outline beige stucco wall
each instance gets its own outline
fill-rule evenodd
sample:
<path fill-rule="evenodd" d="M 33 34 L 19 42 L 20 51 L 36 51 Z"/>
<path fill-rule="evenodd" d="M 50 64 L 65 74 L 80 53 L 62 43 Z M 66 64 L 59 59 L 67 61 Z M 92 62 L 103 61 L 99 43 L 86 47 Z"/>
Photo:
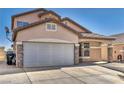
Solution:
<path fill-rule="evenodd" d="M 82 62 L 90 62 L 101 61 L 101 49 L 99 48 L 97 49 L 90 49 L 90 57 L 85 57 L 87 58 L 83 57 L 81 58 L 80 56 L 80 59 L 82 59 Z"/>
<path fill-rule="evenodd" d="M 99 47 L 100 48 L 99 51 L 101 51 L 101 52 L 98 52 L 98 50 L 96 51 L 97 55 L 93 53 L 91 55 L 93 56 L 93 58 L 97 59 L 102 61 L 108 61 L 108 44 L 111 44 L 111 42 L 112 40 L 104 40 L 104 39 L 79 39 L 79 42 L 99 42 L 99 43 L 93 43 L 97 45 L 97 44 L 101 46 Z M 96 55 L 97 57 L 95 57 Z M 92 60 L 91 58 L 90 60 Z M 95 51 L 95 50 L 94 51 Z M 100 55 L 101 55 L 101 56 Z M 98 57 L 99 57 L 99 58 Z"/>
<path fill-rule="evenodd" d="M 90 60 L 93 61 L 100 61 L 101 59 L 101 47 L 100 49 L 101 45 L 101 42 L 90 42 L 90 48 L 91 46 L 90 51 Z"/>
<path fill-rule="evenodd" d="M 124 50 L 124 44 L 116 44 L 114 45 L 113 46 L 113 61 L 117 61 L 117 57 L 118 55 L 122 55 L 124 61 L 124 52 L 119 51 L 122 50 Z"/>
<path fill-rule="evenodd" d="M 90 60 L 93 61 L 101 61 L 101 49 L 99 48 L 95 49 L 94 47 L 94 49 L 90 49 Z"/>
<path fill-rule="evenodd" d="M 91 39 L 93 38 L 89 39 L 82 38 L 78 40 L 80 41 L 78 42 L 100 42 L 106 44 L 112 43 L 111 42 L 112 40 L 99 39 Z"/>
<path fill-rule="evenodd" d="M 20 21 L 32 23 L 40 20 L 40 17 L 39 19 L 38 14 L 44 12 L 42 11 L 37 11 L 39 12 L 31 13 L 24 15 L 14 18 L 14 26 L 12 27 L 16 28 L 17 26 L 17 21 Z"/>
<path fill-rule="evenodd" d="M 108 45 L 106 44 L 102 44 L 101 47 L 101 60 L 106 61 L 108 60 Z"/>
<path fill-rule="evenodd" d="M 64 20 L 63 23 L 67 25 L 68 26 L 69 26 L 79 32 L 86 32 L 86 31 L 77 26 L 71 22 L 66 20 Z"/>
<path fill-rule="evenodd" d="M 81 57 L 79 58 L 83 59 L 84 63 L 86 61 L 91 61 L 89 62 L 94 61 L 101 61 L 101 42 L 92 41 L 88 41 L 86 42 L 81 42 L 84 43 L 90 43 L 90 56 L 88 57 Z M 85 40 L 84 39 L 84 41 L 85 41 Z M 83 52 L 83 49 L 82 50 Z"/>
<path fill-rule="evenodd" d="M 93 41 L 95 42 L 91 41 L 89 42 L 92 49 L 92 47 L 100 47 L 101 46 L 101 42 L 97 42 Z"/>
<path fill-rule="evenodd" d="M 23 41 L 27 41 L 40 42 L 45 42 L 43 41 L 47 42 L 45 41 L 50 42 L 65 43 L 78 43 L 78 35 L 75 33 L 66 29 L 63 27 L 59 25 L 57 25 L 57 31 L 53 32 L 54 31 L 46 31 L 46 23 L 44 24 L 42 24 L 29 28 L 22 31 L 18 32 L 16 39 L 16 49 L 15 51 L 17 55 L 16 56 L 17 67 L 22 67 L 22 64 L 20 64 L 24 62 L 21 61 L 23 60 L 23 56 L 22 53 L 23 47 L 22 45 Z M 78 56 L 76 57 L 75 55 L 76 59 L 75 57 L 75 63 L 78 63 Z M 76 55 L 79 52 L 75 52 Z"/>
<path fill-rule="evenodd" d="M 58 17 L 50 13 L 49 12 L 48 14 L 41 16 L 40 20 L 44 20 L 46 18 L 51 18 L 56 20 L 60 20 Z"/>
<path fill-rule="evenodd" d="M 59 40 L 67 41 L 71 43 L 78 43 L 78 35 L 74 33 L 73 32 L 68 30 L 69 29 L 66 29 L 63 27 L 59 25 L 57 25 L 57 31 L 53 32 L 54 31 L 46 31 L 46 23 L 44 24 L 38 25 L 24 30 L 19 32 L 18 33 L 16 38 L 16 42 L 28 41 L 38 39 L 42 40 L 43 39 L 49 39 L 50 40 L 51 39 L 56 40 L 54 39 Z"/>
<path fill-rule="evenodd" d="M 6 61 L 5 60 L 6 56 L 5 58 L 5 53 L 4 48 L 0 48 L 0 62 Z"/>

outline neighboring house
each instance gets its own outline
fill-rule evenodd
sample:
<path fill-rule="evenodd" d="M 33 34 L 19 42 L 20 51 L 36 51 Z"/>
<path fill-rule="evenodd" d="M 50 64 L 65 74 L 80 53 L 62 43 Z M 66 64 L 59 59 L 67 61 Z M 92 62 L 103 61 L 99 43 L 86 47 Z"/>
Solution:
<path fill-rule="evenodd" d="M 19 67 L 33 67 L 48 66 L 69 65 L 78 64 L 79 62 L 96 61 L 101 61 L 103 60 L 108 61 L 108 46 L 111 41 L 115 39 L 115 38 L 105 36 L 94 33 L 85 28 L 69 18 L 61 18 L 61 16 L 52 11 L 49 11 L 45 9 L 37 9 L 31 11 L 19 14 L 12 16 L 12 27 L 13 37 L 12 37 L 14 44 L 14 48 L 16 55 L 16 66 Z"/>
<path fill-rule="evenodd" d="M 5 60 L 5 53 L 4 49 L 6 49 L 4 47 L 0 47 L 0 62 L 4 62 Z"/>
<path fill-rule="evenodd" d="M 120 33 L 122 34 L 116 34 L 111 36 L 116 38 L 117 39 L 112 42 L 111 52 L 112 50 L 112 61 L 124 61 L 124 33 Z"/>

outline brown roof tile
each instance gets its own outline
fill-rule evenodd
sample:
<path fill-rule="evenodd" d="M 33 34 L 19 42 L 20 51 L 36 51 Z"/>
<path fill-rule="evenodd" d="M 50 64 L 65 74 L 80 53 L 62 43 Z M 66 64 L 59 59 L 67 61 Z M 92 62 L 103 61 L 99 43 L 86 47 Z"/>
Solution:
<path fill-rule="evenodd" d="M 111 36 L 116 38 L 116 40 L 111 43 L 124 43 L 124 33 L 120 33 L 120 34 L 111 35 Z"/>
<path fill-rule="evenodd" d="M 66 17 L 62 19 L 62 21 L 67 20 L 71 22 L 76 25 L 82 29 L 85 29 L 83 30 L 87 31 L 87 33 L 91 33 L 91 31 L 90 31 L 81 25 L 71 19 L 67 17 Z"/>
<path fill-rule="evenodd" d="M 114 37 L 110 37 L 98 34 L 94 33 L 81 33 L 80 36 L 80 38 L 84 38 L 97 39 L 102 39 L 115 40 L 115 38 Z"/>
<path fill-rule="evenodd" d="M 48 11 L 44 13 L 41 13 L 37 16 L 41 17 L 42 16 L 50 13 L 56 16 L 60 19 L 61 19 L 61 16 L 59 15 L 55 12 L 50 10 L 51 11 Z"/>

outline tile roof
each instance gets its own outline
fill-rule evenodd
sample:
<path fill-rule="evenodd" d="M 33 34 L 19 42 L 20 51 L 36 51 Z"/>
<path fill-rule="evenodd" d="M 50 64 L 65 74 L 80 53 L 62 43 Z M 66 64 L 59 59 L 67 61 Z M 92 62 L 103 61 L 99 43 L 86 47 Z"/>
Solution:
<path fill-rule="evenodd" d="M 59 15 L 55 12 L 50 10 L 51 11 L 47 11 L 43 13 L 40 13 L 38 16 L 40 17 L 47 14 L 51 14 L 50 13 L 56 16 L 60 19 L 61 19 L 61 16 Z"/>
<path fill-rule="evenodd" d="M 106 36 L 94 33 L 81 33 L 80 38 L 84 38 L 97 39 L 103 39 L 114 40 L 116 38 L 112 37 Z"/>
<path fill-rule="evenodd" d="M 47 10 L 43 8 L 38 8 L 28 11 L 17 14 L 16 14 L 11 17 L 16 17 L 24 15 L 31 13 L 40 11 L 44 11 L 47 12 Z"/>
<path fill-rule="evenodd" d="M 120 34 L 111 35 L 112 37 L 116 37 L 116 40 L 111 43 L 124 43 L 124 33 L 120 33 Z"/>
<path fill-rule="evenodd" d="M 91 33 L 91 31 L 79 24 L 71 19 L 67 17 L 63 18 L 62 21 L 63 21 L 67 20 L 79 27 L 83 29 L 88 33 Z"/>

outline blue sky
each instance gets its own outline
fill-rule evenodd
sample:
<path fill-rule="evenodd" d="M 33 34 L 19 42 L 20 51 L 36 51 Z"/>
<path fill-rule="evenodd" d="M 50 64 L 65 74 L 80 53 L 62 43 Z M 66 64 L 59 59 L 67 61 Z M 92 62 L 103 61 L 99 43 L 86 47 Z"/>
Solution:
<path fill-rule="evenodd" d="M 119 33 L 123 33 L 124 31 L 124 9 L 115 9 L 117 8 L 110 9 L 104 8 L 106 9 L 95 8 L 97 9 L 89 8 L 50 8 L 47 10 L 52 10 L 54 11 L 63 17 L 68 17 L 72 19 L 85 27 L 93 32 L 100 34 L 106 35 L 110 35 Z M 11 28 L 11 16 L 15 14 L 30 10 L 33 10 L 30 8 L 0 8 L 0 46 L 6 46 L 4 47 L 9 48 L 11 44 L 6 38 L 5 32 L 4 31 L 4 27 L 7 26 L 10 28 Z"/>

